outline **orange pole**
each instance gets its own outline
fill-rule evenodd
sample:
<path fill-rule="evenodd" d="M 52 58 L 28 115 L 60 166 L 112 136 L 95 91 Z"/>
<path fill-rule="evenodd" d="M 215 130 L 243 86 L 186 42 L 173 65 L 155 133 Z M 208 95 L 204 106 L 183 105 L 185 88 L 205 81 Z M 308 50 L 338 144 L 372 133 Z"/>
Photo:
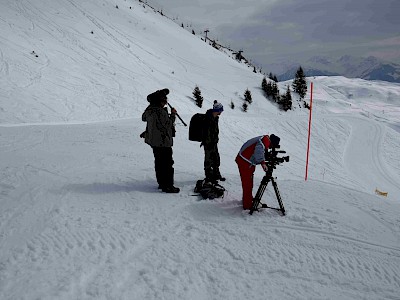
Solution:
<path fill-rule="evenodd" d="M 313 90 L 313 82 L 311 82 L 311 88 L 310 105 L 309 121 L 308 134 L 308 140 L 307 151 L 306 164 L 305 181 L 307 180 L 308 176 L 308 169 L 309 157 L 310 139 L 311 124 L 312 114 L 312 108 Z"/>

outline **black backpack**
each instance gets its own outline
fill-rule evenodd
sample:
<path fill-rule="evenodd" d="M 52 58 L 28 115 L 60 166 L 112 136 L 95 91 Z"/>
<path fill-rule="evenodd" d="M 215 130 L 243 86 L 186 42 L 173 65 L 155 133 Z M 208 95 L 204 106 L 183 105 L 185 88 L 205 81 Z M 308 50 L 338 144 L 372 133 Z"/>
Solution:
<path fill-rule="evenodd" d="M 225 188 L 219 184 L 217 183 L 213 183 L 207 182 L 203 179 L 204 180 L 198 180 L 194 189 L 194 193 L 199 193 L 202 197 L 204 199 L 208 199 L 213 200 L 211 199 L 219 198 L 224 196 Z"/>
<path fill-rule="evenodd" d="M 193 115 L 190 121 L 189 130 L 189 140 L 192 141 L 202 142 L 203 137 L 203 133 L 206 115 L 199 113 L 195 113 L 197 114 Z"/>

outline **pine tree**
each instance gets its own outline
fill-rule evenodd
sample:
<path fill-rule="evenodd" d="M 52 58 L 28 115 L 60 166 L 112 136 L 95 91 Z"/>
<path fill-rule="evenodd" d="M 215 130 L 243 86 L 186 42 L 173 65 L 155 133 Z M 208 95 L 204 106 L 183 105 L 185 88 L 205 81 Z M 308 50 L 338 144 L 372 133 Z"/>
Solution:
<path fill-rule="evenodd" d="M 304 99 L 305 96 L 307 91 L 307 83 L 306 81 L 304 72 L 301 66 L 300 66 L 295 75 L 295 79 L 293 81 L 292 85 L 294 92 L 298 93 L 301 99 Z"/>
<path fill-rule="evenodd" d="M 251 93 L 247 88 L 244 94 L 245 101 L 247 101 L 250 105 L 252 102 L 252 97 Z"/>
<path fill-rule="evenodd" d="M 235 106 L 232 100 L 231 101 L 230 106 L 232 110 L 233 108 L 234 110 Z"/>
<path fill-rule="evenodd" d="M 287 111 L 292 109 L 292 98 L 289 86 L 287 86 L 287 89 L 285 94 L 283 95 L 282 96 L 280 100 L 280 104 L 283 110 Z"/>
<path fill-rule="evenodd" d="M 248 105 L 245 101 L 242 106 L 244 112 L 247 112 L 248 106 Z"/>
<path fill-rule="evenodd" d="M 279 91 L 278 87 L 276 82 L 273 82 L 272 85 L 271 95 L 273 100 L 276 102 L 278 102 L 279 98 L 280 98 Z"/>
<path fill-rule="evenodd" d="M 267 81 L 265 77 L 264 77 L 262 81 L 262 82 L 261 86 L 263 91 L 265 92 L 263 93 L 267 93 Z"/>
<path fill-rule="evenodd" d="M 270 72 L 268 76 L 269 79 L 273 80 L 273 74 Z"/>
<path fill-rule="evenodd" d="M 266 95 L 267 97 L 271 97 L 273 95 L 272 84 L 273 83 L 269 82 L 266 84 Z"/>
<path fill-rule="evenodd" d="M 277 76 L 273 74 L 270 72 L 268 76 L 268 78 L 275 82 L 278 82 Z"/>
<path fill-rule="evenodd" d="M 202 98 L 201 92 L 198 86 L 196 84 L 196 86 L 193 91 L 193 93 L 192 93 L 195 99 L 196 105 L 201 108 L 202 106 L 203 100 L 203 96 Z"/>

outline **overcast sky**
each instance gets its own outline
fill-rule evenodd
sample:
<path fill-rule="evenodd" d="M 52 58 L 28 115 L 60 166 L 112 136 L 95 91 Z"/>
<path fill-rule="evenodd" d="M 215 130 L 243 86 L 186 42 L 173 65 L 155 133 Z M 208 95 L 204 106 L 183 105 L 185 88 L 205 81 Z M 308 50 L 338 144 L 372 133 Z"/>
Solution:
<path fill-rule="evenodd" d="M 178 18 L 178 22 L 192 25 L 196 33 L 209 29 L 209 36 L 234 49 L 244 49 L 244 56 L 251 60 L 258 65 L 269 66 L 273 64 L 291 61 L 299 63 L 316 55 L 339 56 L 346 54 L 361 56 L 368 56 L 372 55 L 385 60 L 400 63 L 400 0 L 301 0 L 167 0 L 148 0 L 149 4 L 161 9 L 168 17 Z"/>

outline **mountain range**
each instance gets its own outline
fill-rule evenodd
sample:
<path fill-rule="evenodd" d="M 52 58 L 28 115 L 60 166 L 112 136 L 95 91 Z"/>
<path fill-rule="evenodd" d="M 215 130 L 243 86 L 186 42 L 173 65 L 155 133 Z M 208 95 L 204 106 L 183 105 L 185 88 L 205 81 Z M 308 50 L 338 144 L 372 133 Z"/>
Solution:
<path fill-rule="evenodd" d="M 308 76 L 344 76 L 350 78 L 359 78 L 367 80 L 379 80 L 400 83 L 400 65 L 393 63 L 383 61 L 373 56 L 365 57 L 356 57 L 347 55 L 337 58 L 330 58 L 323 56 L 314 56 L 301 65 L 307 77 Z M 296 72 L 299 67 L 299 63 L 290 63 L 287 64 L 284 72 L 277 76 L 279 81 L 283 81 L 293 79 Z"/>

